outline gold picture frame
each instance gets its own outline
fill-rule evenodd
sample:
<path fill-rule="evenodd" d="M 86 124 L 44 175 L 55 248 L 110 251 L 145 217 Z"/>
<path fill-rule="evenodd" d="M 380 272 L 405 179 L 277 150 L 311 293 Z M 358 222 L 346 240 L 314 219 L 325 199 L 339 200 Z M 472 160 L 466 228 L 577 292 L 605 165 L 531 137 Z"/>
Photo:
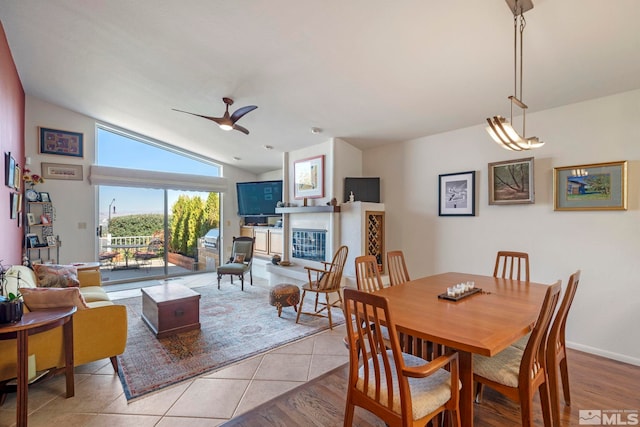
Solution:
<path fill-rule="evenodd" d="M 602 210 L 627 210 L 627 161 L 614 161 L 616 162 L 599 163 L 559 167 L 555 167 L 553 178 L 554 200 L 554 211 Z"/>
<path fill-rule="evenodd" d="M 489 205 L 526 204 L 532 204 L 535 202 L 534 179 L 534 157 L 488 163 L 488 190 L 489 195 L 488 199 Z"/>

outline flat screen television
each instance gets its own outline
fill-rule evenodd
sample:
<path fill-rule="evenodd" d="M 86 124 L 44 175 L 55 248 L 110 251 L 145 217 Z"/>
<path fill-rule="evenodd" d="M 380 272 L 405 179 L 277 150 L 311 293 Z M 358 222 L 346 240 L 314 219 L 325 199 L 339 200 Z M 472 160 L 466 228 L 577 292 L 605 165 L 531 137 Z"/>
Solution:
<path fill-rule="evenodd" d="M 238 207 L 238 216 L 276 216 L 275 210 L 277 202 L 282 200 L 282 180 L 274 180 L 272 181 L 240 182 L 236 183 Z"/>

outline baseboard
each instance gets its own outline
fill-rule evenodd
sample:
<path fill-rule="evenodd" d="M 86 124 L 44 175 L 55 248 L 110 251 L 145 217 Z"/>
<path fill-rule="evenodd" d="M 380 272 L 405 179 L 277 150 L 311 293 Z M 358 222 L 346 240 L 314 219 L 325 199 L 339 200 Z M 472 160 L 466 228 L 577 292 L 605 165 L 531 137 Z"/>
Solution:
<path fill-rule="evenodd" d="M 593 347 L 573 342 L 566 341 L 567 347 L 576 350 L 588 353 L 622 362 L 638 366 L 640 366 L 640 358 L 636 358 L 629 356 L 613 352 L 608 351 Z"/>

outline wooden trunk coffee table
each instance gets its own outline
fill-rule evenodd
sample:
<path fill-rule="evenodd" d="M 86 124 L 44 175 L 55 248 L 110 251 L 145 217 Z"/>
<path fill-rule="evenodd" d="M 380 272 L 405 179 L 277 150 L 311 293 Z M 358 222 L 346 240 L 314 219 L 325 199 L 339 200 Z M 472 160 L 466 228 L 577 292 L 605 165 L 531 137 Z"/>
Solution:
<path fill-rule="evenodd" d="M 164 284 L 164 285 L 142 288 L 142 319 L 154 333 L 158 339 L 172 334 L 196 329 L 200 329 L 199 314 L 199 306 L 200 294 L 185 286 L 178 284 Z"/>

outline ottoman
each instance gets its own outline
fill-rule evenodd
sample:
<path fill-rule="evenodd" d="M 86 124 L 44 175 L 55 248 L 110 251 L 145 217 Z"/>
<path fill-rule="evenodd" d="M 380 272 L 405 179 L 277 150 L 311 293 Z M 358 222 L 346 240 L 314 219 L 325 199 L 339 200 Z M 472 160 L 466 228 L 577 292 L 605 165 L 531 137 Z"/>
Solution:
<path fill-rule="evenodd" d="M 298 286 L 293 284 L 284 284 L 279 284 L 273 287 L 270 291 L 270 305 L 275 306 L 278 311 L 278 317 L 281 317 L 282 308 L 292 306 L 297 313 L 297 305 L 300 299 L 300 290 Z"/>

